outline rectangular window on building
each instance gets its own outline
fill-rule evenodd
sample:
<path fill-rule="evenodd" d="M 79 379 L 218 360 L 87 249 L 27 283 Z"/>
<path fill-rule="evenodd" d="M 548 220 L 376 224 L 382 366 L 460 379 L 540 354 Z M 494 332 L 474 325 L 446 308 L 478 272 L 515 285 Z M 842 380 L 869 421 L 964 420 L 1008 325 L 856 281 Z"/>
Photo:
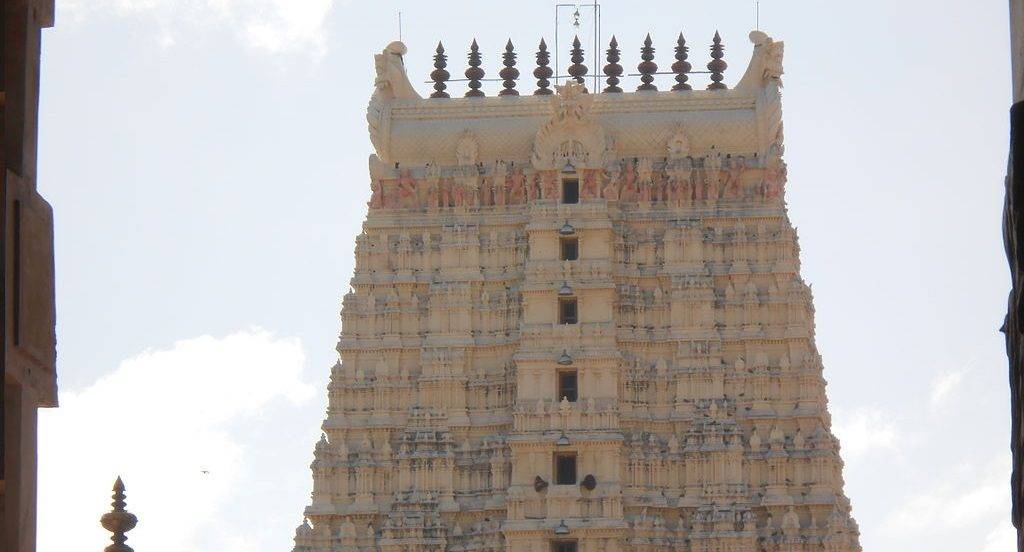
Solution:
<path fill-rule="evenodd" d="M 564 177 L 562 180 L 562 204 L 575 204 L 579 203 L 579 179 L 576 177 Z"/>
<path fill-rule="evenodd" d="M 558 381 L 558 393 L 557 400 L 561 401 L 563 397 L 570 402 L 576 402 L 578 398 L 577 381 L 577 373 L 574 369 L 573 371 L 561 371 L 557 373 Z"/>
<path fill-rule="evenodd" d="M 577 541 L 553 541 L 551 547 L 551 552 L 578 552 L 578 546 Z"/>
<path fill-rule="evenodd" d="M 574 297 L 563 297 L 559 299 L 559 324 L 577 324 L 577 299 Z"/>
<path fill-rule="evenodd" d="M 578 238 L 574 237 L 562 237 L 560 240 L 560 258 L 564 261 L 574 261 L 578 259 Z"/>
<path fill-rule="evenodd" d="M 576 453 L 557 453 L 555 456 L 555 483 L 558 485 L 572 485 L 576 484 L 577 470 L 577 458 Z"/>

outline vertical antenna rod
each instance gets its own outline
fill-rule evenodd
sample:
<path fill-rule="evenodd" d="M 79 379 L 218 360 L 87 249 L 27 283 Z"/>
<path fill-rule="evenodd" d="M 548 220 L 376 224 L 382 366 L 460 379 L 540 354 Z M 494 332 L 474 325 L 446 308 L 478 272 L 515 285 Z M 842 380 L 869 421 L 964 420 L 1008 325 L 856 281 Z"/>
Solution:
<path fill-rule="evenodd" d="M 401 11 L 398 11 L 398 23 L 399 37 L 399 41 L 402 41 L 402 16 Z"/>

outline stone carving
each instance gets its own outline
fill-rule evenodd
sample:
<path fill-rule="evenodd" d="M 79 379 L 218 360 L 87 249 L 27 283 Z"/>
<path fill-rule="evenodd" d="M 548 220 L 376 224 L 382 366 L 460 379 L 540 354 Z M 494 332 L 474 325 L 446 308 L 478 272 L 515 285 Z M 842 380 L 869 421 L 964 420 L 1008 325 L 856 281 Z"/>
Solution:
<path fill-rule="evenodd" d="M 679 126 L 675 132 L 669 140 L 667 144 L 668 158 L 674 160 L 684 158 L 690 154 L 690 142 L 683 127 Z"/>
<path fill-rule="evenodd" d="M 380 54 L 374 55 L 374 65 L 376 73 L 374 84 L 374 90 L 367 109 L 367 120 L 371 141 L 381 158 L 388 159 L 388 152 L 383 135 L 386 131 L 388 114 L 388 104 L 393 100 L 404 100 L 421 99 L 420 95 L 414 89 L 408 79 L 402 57 L 406 54 L 407 48 L 402 42 L 396 41 L 387 45 Z"/>
<path fill-rule="evenodd" d="M 743 174 L 746 169 L 746 160 L 744 156 L 738 156 L 729 158 L 729 167 L 724 181 L 725 197 L 734 199 L 740 197 L 742 192 L 742 180 Z"/>
<path fill-rule="evenodd" d="M 133 552 L 132 548 L 125 544 L 127 538 L 125 534 L 134 528 L 138 522 L 136 516 L 125 509 L 126 503 L 125 487 L 119 475 L 113 485 L 112 510 L 101 517 L 101 525 L 108 531 L 112 533 L 111 539 L 113 543 L 105 548 L 105 552 Z"/>
<path fill-rule="evenodd" d="M 569 165 L 575 170 L 586 169 L 597 169 L 603 167 L 606 147 L 605 133 L 602 127 L 590 120 L 590 113 L 595 95 L 589 94 L 581 83 L 569 82 L 564 85 L 556 86 L 557 94 L 552 97 L 553 117 L 539 129 L 534 141 L 532 164 L 537 170 L 562 170 Z"/>
<path fill-rule="evenodd" d="M 470 166 L 474 165 L 478 162 L 479 148 L 477 140 L 474 134 L 468 130 L 463 132 L 456 146 L 455 154 L 456 158 L 456 164 L 460 166 Z"/>
<path fill-rule="evenodd" d="M 369 159 L 371 207 L 357 241 L 351 290 L 342 301 L 341 361 L 332 369 L 324 437 L 313 448 L 313 494 L 295 535 L 296 552 L 439 550 L 545 552 L 558 534 L 577 541 L 581 550 L 622 552 L 632 548 L 732 552 L 752 550 L 858 552 L 857 531 L 842 485 L 838 444 L 829 430 L 820 357 L 815 352 L 811 296 L 798 274 L 799 245 L 780 197 L 786 173 L 776 72 L 758 72 L 769 80 L 756 91 L 584 94 L 570 85 L 555 97 L 382 101 L 377 154 Z M 581 204 L 562 205 L 559 183 L 571 175 L 579 179 Z M 576 469 L 558 473 L 556 459 L 576 456 Z M 559 310 L 575 301 L 575 322 Z"/>
<path fill-rule="evenodd" d="M 786 180 L 787 171 L 785 162 L 779 156 L 771 156 L 766 160 L 762 185 L 762 194 L 765 199 L 774 199 L 780 197 L 782 192 L 783 186 Z"/>
<path fill-rule="evenodd" d="M 706 191 L 705 198 L 710 201 L 717 200 L 720 194 L 721 188 L 722 164 L 722 153 L 719 151 L 713 151 L 704 157 L 704 166 Z"/>
<path fill-rule="evenodd" d="M 376 74 L 371 102 L 377 102 L 398 99 L 420 99 L 421 97 L 412 86 L 406 73 L 402 57 L 407 53 L 407 47 L 401 41 L 395 41 L 387 45 L 381 53 L 374 56 L 374 63 Z"/>
<path fill-rule="evenodd" d="M 783 61 L 784 43 L 775 41 L 763 31 L 755 30 L 750 33 L 749 37 L 754 46 L 754 51 L 749 66 L 737 85 L 735 89 L 742 90 L 758 89 L 770 83 L 776 83 L 778 87 L 782 87 L 781 77 L 783 73 Z"/>

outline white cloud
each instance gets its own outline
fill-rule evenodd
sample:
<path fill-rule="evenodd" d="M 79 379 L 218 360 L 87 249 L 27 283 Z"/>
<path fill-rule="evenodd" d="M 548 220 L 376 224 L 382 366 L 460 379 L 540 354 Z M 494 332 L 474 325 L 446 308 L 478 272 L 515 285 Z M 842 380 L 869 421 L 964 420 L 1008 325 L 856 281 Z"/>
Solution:
<path fill-rule="evenodd" d="M 934 377 L 931 383 L 930 406 L 933 408 L 940 406 L 959 388 L 964 378 L 971 370 L 974 364 L 973 359 L 962 368 L 958 370 L 942 372 Z"/>
<path fill-rule="evenodd" d="M 899 434 L 896 426 L 885 412 L 877 407 L 865 406 L 848 411 L 838 408 L 833 408 L 833 430 L 840 441 L 844 460 L 849 461 L 876 452 L 900 455 Z"/>
<path fill-rule="evenodd" d="M 911 496 L 886 521 L 887 527 L 895 533 L 903 535 L 913 531 L 934 531 L 938 521 L 943 529 L 960 529 L 976 524 L 1009 519 L 1009 490 L 1008 481 L 1010 462 L 1008 455 L 982 466 L 963 464 L 945 473 L 942 479 L 926 490 Z M 997 528 L 989 534 L 986 540 L 986 546 L 995 546 L 1002 541 L 1001 529 Z"/>
<path fill-rule="evenodd" d="M 129 534 L 129 543 L 137 550 L 168 552 L 194 550 L 198 531 L 218 523 L 218 512 L 245 481 L 246 451 L 261 446 L 260 433 L 235 431 L 240 424 L 251 420 L 272 404 L 299 405 L 307 402 L 314 395 L 314 387 L 300 380 L 305 355 L 298 339 L 280 339 L 263 330 L 253 328 L 220 339 L 209 336 L 180 341 L 167 349 L 150 350 L 122 362 L 117 369 L 81 391 L 62 393 L 60 409 L 42 411 L 40 422 L 40 472 L 39 551 L 46 552 L 102 546 L 109 535 L 98 526 L 98 516 L 109 509 L 110 487 L 116 474 L 123 477 L 127 488 L 129 509 L 141 517 L 139 526 Z M 221 550 L 252 550 L 254 544 L 244 539 L 225 539 Z"/>
<path fill-rule="evenodd" d="M 1017 548 L 1017 544 L 1016 531 L 1009 521 L 1005 521 L 995 528 L 986 536 L 985 545 L 981 552 L 1016 552 Z"/>
<path fill-rule="evenodd" d="M 255 50 L 272 54 L 297 53 L 319 59 L 327 50 L 325 23 L 330 10 L 340 0 L 63 0 L 58 3 L 60 18 L 79 21 L 106 14 L 144 19 L 159 26 L 158 41 L 165 48 L 178 42 L 176 36 L 188 29 L 210 27 L 229 30 L 242 42 Z"/>

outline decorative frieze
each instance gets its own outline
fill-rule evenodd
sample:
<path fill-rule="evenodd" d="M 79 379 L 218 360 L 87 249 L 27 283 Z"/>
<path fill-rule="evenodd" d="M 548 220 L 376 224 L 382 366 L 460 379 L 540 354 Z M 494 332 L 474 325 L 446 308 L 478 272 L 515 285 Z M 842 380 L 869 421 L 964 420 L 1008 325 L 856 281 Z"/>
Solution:
<path fill-rule="evenodd" d="M 378 76 L 367 115 L 376 152 L 369 162 L 371 196 L 363 232 L 357 237 L 352 288 L 342 301 L 339 361 L 331 370 L 328 412 L 314 453 L 312 498 L 296 534 L 296 552 L 435 550 L 548 552 L 552 550 L 731 552 L 771 550 L 850 552 L 861 550 L 843 486 L 838 442 L 831 433 L 820 357 L 815 347 L 812 296 L 799 274 L 799 246 L 784 204 L 786 178 L 780 104 L 782 44 L 755 30 L 751 65 L 734 88 L 725 88 L 723 50 L 717 32 L 711 52 L 711 90 L 692 90 L 687 44 L 681 35 L 676 43 L 673 91 L 656 91 L 653 41 L 644 44 L 640 93 L 622 93 L 620 52 L 614 38 L 607 52 L 605 93 L 588 92 L 582 45 L 574 42 L 568 82 L 556 84 L 545 42 L 537 53 L 535 95 L 517 95 L 516 55 L 508 41 L 503 59 L 501 97 L 482 97 L 482 59 L 475 40 L 468 59 L 469 98 L 449 98 L 445 49 L 435 51 L 432 98 L 420 99 L 405 76 L 403 44 L 394 42 L 375 58 Z"/>

